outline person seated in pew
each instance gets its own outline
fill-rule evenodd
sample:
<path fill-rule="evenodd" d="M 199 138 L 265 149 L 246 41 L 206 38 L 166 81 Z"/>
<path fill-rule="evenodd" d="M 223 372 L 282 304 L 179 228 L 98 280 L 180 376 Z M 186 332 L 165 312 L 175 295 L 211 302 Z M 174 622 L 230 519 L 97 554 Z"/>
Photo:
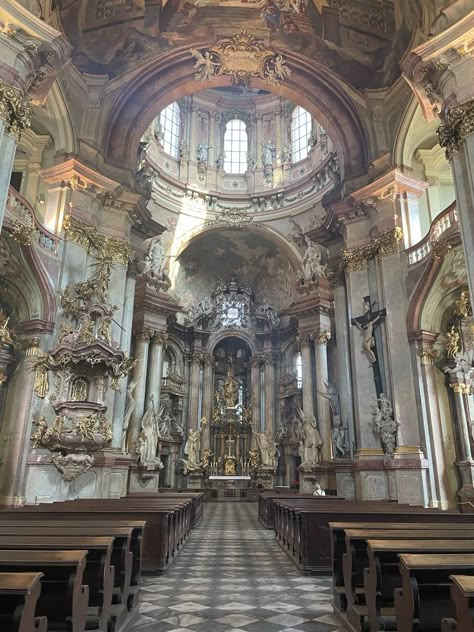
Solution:
<path fill-rule="evenodd" d="M 326 494 L 324 490 L 325 489 L 322 489 L 320 484 L 316 482 L 315 487 L 315 488 L 313 492 L 313 496 L 325 496 Z"/>

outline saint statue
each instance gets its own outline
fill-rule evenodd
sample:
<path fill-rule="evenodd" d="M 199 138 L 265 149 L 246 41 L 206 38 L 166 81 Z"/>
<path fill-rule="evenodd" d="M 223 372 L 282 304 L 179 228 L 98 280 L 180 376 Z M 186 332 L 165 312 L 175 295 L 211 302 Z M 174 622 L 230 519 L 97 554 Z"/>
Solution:
<path fill-rule="evenodd" d="M 227 408 L 234 408 L 237 402 L 238 398 L 238 386 L 237 382 L 234 378 L 231 367 L 229 367 L 227 371 L 227 378 L 223 386 L 223 391 L 225 403 Z"/>
<path fill-rule="evenodd" d="M 318 390 L 318 394 L 329 401 L 330 406 L 333 416 L 340 415 L 340 407 L 339 396 L 337 386 L 329 382 L 330 381 L 325 381 L 326 393 Z"/>
<path fill-rule="evenodd" d="M 327 275 L 325 271 L 326 266 L 321 264 L 321 248 L 310 239 L 306 239 L 307 247 L 302 261 L 304 278 L 308 280 L 316 280 Z"/>
<path fill-rule="evenodd" d="M 124 418 L 122 430 L 122 437 L 121 448 L 123 453 L 127 453 L 127 438 L 129 425 L 131 417 L 135 409 L 136 405 L 136 401 L 134 395 L 133 395 L 136 387 L 141 377 L 141 374 L 133 378 L 130 382 L 127 387 L 126 401 L 125 406 Z"/>
<path fill-rule="evenodd" d="M 265 432 L 256 432 L 255 435 L 258 448 L 260 453 L 262 465 L 265 467 L 276 467 L 280 455 L 278 450 L 277 445 L 269 431 Z"/>
<path fill-rule="evenodd" d="M 207 165 L 208 157 L 208 151 L 210 147 L 206 144 L 202 142 L 198 144 L 197 151 L 197 161 L 202 163 L 206 163 Z"/>
<path fill-rule="evenodd" d="M 323 442 L 317 427 L 316 419 L 313 413 L 307 416 L 304 413 L 299 407 L 298 412 L 300 419 L 298 434 L 300 441 L 300 455 L 302 459 L 302 465 L 315 465 L 321 461 L 321 449 Z"/>
<path fill-rule="evenodd" d="M 335 457 L 344 457 L 346 453 L 347 448 L 345 434 L 345 430 L 340 416 L 334 413 L 333 418 L 333 423 L 332 434 L 334 454 Z"/>
<path fill-rule="evenodd" d="M 158 466 L 159 470 L 164 467 L 159 456 L 159 442 L 160 438 L 159 429 L 159 421 L 155 411 L 153 400 L 153 396 L 150 397 L 151 405 L 144 413 L 141 424 L 142 428 L 136 446 L 137 460 L 140 465 L 144 466 L 149 470 L 154 469 Z"/>
<path fill-rule="evenodd" d="M 184 452 L 187 457 L 187 469 L 190 471 L 197 469 L 201 466 L 200 456 L 201 444 L 201 437 L 203 426 L 199 429 L 190 429 L 188 433 L 188 437 L 184 448 Z"/>
<path fill-rule="evenodd" d="M 274 159 L 274 155 L 276 147 L 273 143 L 269 142 L 263 145 L 262 156 L 262 163 L 264 167 L 269 165 L 273 165 Z"/>
<path fill-rule="evenodd" d="M 160 237 L 156 237 L 150 244 L 147 256 L 145 258 L 143 274 L 150 274 L 157 277 L 162 276 L 166 257 L 164 248 Z"/>

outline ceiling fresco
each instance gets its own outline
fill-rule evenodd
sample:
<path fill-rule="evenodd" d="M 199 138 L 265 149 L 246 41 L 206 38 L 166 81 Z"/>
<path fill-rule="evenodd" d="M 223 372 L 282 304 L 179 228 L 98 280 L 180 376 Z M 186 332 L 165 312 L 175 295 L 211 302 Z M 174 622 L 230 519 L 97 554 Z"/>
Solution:
<path fill-rule="evenodd" d="M 390 86 L 400 73 L 399 60 L 407 49 L 416 26 L 422 21 L 417 0 L 411 0 L 396 28 L 394 3 L 371 0 L 169 0 L 161 10 L 158 3 L 153 3 L 145 9 L 143 0 L 80 0 L 62 4 L 61 15 L 63 26 L 74 47 L 73 60 L 80 70 L 90 73 L 105 74 L 114 77 L 148 59 L 177 46 L 230 37 L 243 29 L 272 46 L 300 53 L 322 64 L 358 89 Z M 400 5 L 409 0 L 399 0 Z"/>
<path fill-rule="evenodd" d="M 259 234 L 244 229 L 237 231 L 227 230 L 209 232 L 195 239 L 179 257 L 175 266 L 175 272 L 172 290 L 176 299 L 183 307 L 188 308 L 196 301 L 212 294 L 219 280 L 227 282 L 234 278 L 240 284 L 251 288 L 254 293 L 257 305 L 268 301 L 278 312 L 290 305 L 295 299 L 294 290 L 296 271 L 291 261 L 271 242 L 265 239 Z"/>

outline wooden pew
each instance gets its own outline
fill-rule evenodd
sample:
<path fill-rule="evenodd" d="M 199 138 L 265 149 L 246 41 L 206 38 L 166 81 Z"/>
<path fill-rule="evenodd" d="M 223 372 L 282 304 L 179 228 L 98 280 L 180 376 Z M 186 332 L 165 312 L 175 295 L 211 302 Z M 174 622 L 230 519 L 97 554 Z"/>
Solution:
<path fill-rule="evenodd" d="M 456 574 L 474 575 L 474 554 L 400 554 L 400 569 L 402 584 L 402 588 L 396 588 L 394 592 L 396 623 L 398 632 L 412 632 L 414 625 L 419 632 L 427 630 L 440 630 L 442 618 L 450 618 L 455 616 L 455 608 L 450 596 L 450 576 Z"/>
<path fill-rule="evenodd" d="M 131 521 L 142 520 L 146 522 L 143 545 L 142 558 L 142 571 L 163 571 L 175 557 L 173 550 L 173 539 L 170 535 L 170 529 L 174 529 L 175 521 L 176 506 L 152 501 L 148 502 L 144 499 L 136 502 L 118 503 L 107 500 L 100 503 L 83 504 L 67 503 L 57 503 L 34 505 L 29 505 L 13 510 L 0 511 L 0 521 L 23 519 L 27 516 L 34 520 L 50 520 L 53 514 L 56 521 L 66 522 L 72 520 L 108 522 L 113 521 Z"/>
<path fill-rule="evenodd" d="M 111 608 L 114 582 L 114 569 L 111 565 L 111 558 L 114 541 L 114 537 L 62 536 L 57 536 L 53 538 L 47 536 L 11 535 L 0 535 L 0 550 L 14 549 L 35 550 L 87 550 L 86 565 L 83 582 L 89 586 L 89 607 L 98 608 L 98 615 L 89 614 L 87 618 L 88 626 L 95 625 L 104 632 L 108 632 L 109 627 L 113 625 Z"/>
<path fill-rule="evenodd" d="M 41 589 L 36 606 L 37 615 L 46 618 L 49 623 L 59 625 L 68 622 L 70 632 L 84 632 L 88 613 L 89 589 L 87 585 L 83 585 L 87 551 L 83 550 L 51 550 L 0 550 L 0 572 L 17 572 L 36 573 L 40 572 L 42 576 Z M 29 632 L 35 628 L 27 628 Z"/>
<path fill-rule="evenodd" d="M 332 575 L 333 581 L 333 594 L 335 606 L 341 611 L 345 611 L 347 607 L 347 603 L 344 584 L 343 563 L 346 548 L 345 529 L 366 529 L 385 531 L 391 527 L 385 522 L 329 522 L 331 537 Z M 448 528 L 451 530 L 463 530 L 471 525 L 468 523 L 452 524 L 448 517 L 446 523 L 423 523 L 405 522 L 405 518 L 401 515 L 397 521 L 396 529 L 423 531 L 428 529 L 443 528 Z"/>
<path fill-rule="evenodd" d="M 468 529 L 431 528 L 423 530 L 417 529 L 412 530 L 406 529 L 372 529 L 345 529 L 346 551 L 343 556 L 343 566 L 344 586 L 347 605 L 347 613 L 349 621 L 356 629 L 360 629 L 367 612 L 364 589 L 364 570 L 368 565 L 367 540 L 387 540 L 466 540 L 474 542 L 474 528 Z"/>
<path fill-rule="evenodd" d="M 47 618 L 36 616 L 36 604 L 41 591 L 41 583 L 42 573 L 29 572 L 21 573 L 10 573 L 0 572 L 0 629 L 4 632 L 47 632 Z"/>
<path fill-rule="evenodd" d="M 69 523 L 54 525 L 43 523 L 30 524 L 30 522 L 14 523 L 0 522 L 0 536 L 8 535 L 37 536 L 55 538 L 59 536 L 70 535 L 77 537 L 92 536 L 103 536 L 114 537 L 111 559 L 111 564 L 114 568 L 114 593 L 112 599 L 112 615 L 118 626 L 127 613 L 125 612 L 133 609 L 133 599 L 138 591 L 138 587 L 132 592 L 131 583 L 133 563 L 133 554 L 131 550 L 131 544 L 133 529 L 129 526 L 122 527 L 114 525 L 107 526 L 88 526 L 85 522 L 81 524 L 87 526 L 73 526 Z"/>
<path fill-rule="evenodd" d="M 394 589 L 401 587 L 401 577 L 399 569 L 399 553 L 421 553 L 432 554 L 441 553 L 474 554 L 474 540 L 447 540 L 439 541 L 415 540 L 368 540 L 367 545 L 369 567 L 364 570 L 364 590 L 367 607 L 367 613 L 371 632 L 375 632 L 393 623 L 395 619 L 394 596 Z"/>
<path fill-rule="evenodd" d="M 393 523 L 400 520 L 407 522 L 420 522 L 445 523 L 448 519 L 454 523 L 465 523 L 472 524 L 472 515 L 453 512 L 444 512 L 394 504 L 384 503 L 378 504 L 374 502 L 370 504 L 365 501 L 333 501 L 326 503 L 316 501 L 309 506 L 290 505 L 294 524 L 293 530 L 292 547 L 288 552 L 303 571 L 307 571 L 325 573 L 330 572 L 332 567 L 331 552 L 331 539 L 328 524 L 333 521 L 364 522 L 386 522 Z M 287 506 L 289 501 L 277 501 L 281 504 L 285 502 Z"/>
<path fill-rule="evenodd" d="M 449 577 L 452 583 L 450 588 L 451 596 L 456 612 L 455 619 L 447 618 L 443 619 L 442 624 L 442 632 L 451 632 L 455 630 L 458 632 L 474 632 L 474 577 L 463 575 L 454 575 Z"/>

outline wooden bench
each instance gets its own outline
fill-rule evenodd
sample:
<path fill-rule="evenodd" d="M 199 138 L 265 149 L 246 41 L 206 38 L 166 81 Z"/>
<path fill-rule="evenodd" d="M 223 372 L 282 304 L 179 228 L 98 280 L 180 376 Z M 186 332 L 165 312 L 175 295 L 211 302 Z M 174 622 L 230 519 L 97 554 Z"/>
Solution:
<path fill-rule="evenodd" d="M 0 536 L 7 535 L 15 535 L 40 536 L 54 538 L 61 536 L 106 536 L 114 538 L 111 560 L 111 564 L 114 568 L 114 592 L 112 598 L 112 616 L 116 621 L 116 625 L 120 625 L 127 612 L 133 609 L 134 596 L 138 593 L 138 585 L 132 589 L 131 584 L 134 554 L 130 548 L 134 529 L 129 526 L 106 526 L 88 526 L 83 521 L 82 526 L 73 526 L 69 523 L 65 523 L 58 526 L 44 523 L 37 523 L 31 526 L 29 522 L 16 523 L 0 522 Z M 142 526 L 140 531 L 144 531 Z"/>
<path fill-rule="evenodd" d="M 44 574 L 34 572 L 16 573 L 0 572 L 0 629 L 4 632 L 47 632 L 47 618 L 36 616 L 36 604 L 41 591 L 40 581 Z"/>
<path fill-rule="evenodd" d="M 40 550 L 14 550 L 0 550 L 0 571 L 14 573 L 38 573 L 42 574 L 41 583 L 41 592 L 38 596 L 36 611 L 37 615 L 46 618 L 49 623 L 63 626 L 67 621 L 70 632 L 84 632 L 88 613 L 89 589 L 87 585 L 83 585 L 87 551 L 83 550 L 54 550 L 50 551 Z"/>
<path fill-rule="evenodd" d="M 46 536 L 10 535 L 0 535 L 0 549 L 37 550 L 87 550 L 86 565 L 83 581 L 89 588 L 89 607 L 99 610 L 97 615 L 89 613 L 87 619 L 87 627 L 94 626 L 105 632 L 114 624 L 112 617 L 112 598 L 114 582 L 114 569 L 111 565 L 111 560 L 114 538 L 110 537 L 62 536 L 50 537 Z"/>
<path fill-rule="evenodd" d="M 455 616 L 455 609 L 451 598 L 450 589 L 451 585 L 450 576 L 458 573 L 468 575 L 474 575 L 474 554 L 408 554 L 403 553 L 399 555 L 402 588 L 395 588 L 394 595 L 396 625 L 399 632 L 412 632 L 414 625 L 419 632 L 431 630 L 440 630 L 442 618 L 451 618 Z"/>
<path fill-rule="evenodd" d="M 450 593 L 456 612 L 455 619 L 449 618 L 445 618 L 442 622 L 442 632 L 450 632 L 455 630 L 458 632 L 474 632 L 474 577 L 463 575 L 450 576 L 451 584 Z"/>
<path fill-rule="evenodd" d="M 369 564 L 367 549 L 367 540 L 374 540 L 433 540 L 437 541 L 442 540 L 466 540 L 474 542 L 474 528 L 468 529 L 449 529 L 432 528 L 424 530 L 414 529 L 345 529 L 346 551 L 343 556 L 343 565 L 344 587 L 347 604 L 347 613 L 349 621 L 356 629 L 360 629 L 363 622 L 363 617 L 367 615 L 364 587 L 364 570 Z"/>
<path fill-rule="evenodd" d="M 454 554 L 474 554 L 474 540 L 456 540 L 448 539 L 439 541 L 413 540 L 368 540 L 367 545 L 369 567 L 364 570 L 364 592 L 367 609 L 367 614 L 371 632 L 375 632 L 394 623 L 395 618 L 394 597 L 394 589 L 401 587 L 401 577 L 399 567 L 399 553 Z"/>

